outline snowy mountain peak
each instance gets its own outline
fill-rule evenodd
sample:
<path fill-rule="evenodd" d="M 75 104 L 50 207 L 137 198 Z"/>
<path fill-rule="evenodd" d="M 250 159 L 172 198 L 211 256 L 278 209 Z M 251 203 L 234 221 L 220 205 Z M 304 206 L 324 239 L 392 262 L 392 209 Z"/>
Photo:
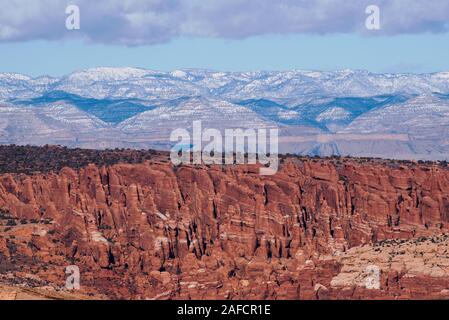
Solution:
<path fill-rule="evenodd" d="M 28 76 L 18 73 L 0 73 L 0 81 L 8 80 L 11 81 L 30 81 L 32 78 Z"/>
<path fill-rule="evenodd" d="M 139 78 L 144 76 L 149 73 L 147 70 L 143 69 L 127 67 L 97 67 L 75 72 L 70 74 L 67 78 L 73 81 L 75 80 L 84 81 L 117 81 L 124 80 L 132 78 Z"/>
<path fill-rule="evenodd" d="M 175 70 L 170 73 L 171 75 L 172 76 L 176 78 L 186 78 L 188 74 L 185 71 L 181 70 Z"/>

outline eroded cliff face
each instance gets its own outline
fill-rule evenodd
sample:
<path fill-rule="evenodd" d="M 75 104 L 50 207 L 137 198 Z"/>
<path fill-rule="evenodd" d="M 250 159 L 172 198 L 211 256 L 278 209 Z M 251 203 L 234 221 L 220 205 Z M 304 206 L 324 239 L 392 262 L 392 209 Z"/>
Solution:
<path fill-rule="evenodd" d="M 449 211 L 449 171 L 439 166 L 425 165 L 385 165 L 372 162 L 363 163 L 353 160 L 302 160 L 287 158 L 275 176 L 259 176 L 258 166 L 186 166 L 174 167 L 168 162 L 148 162 L 141 164 L 119 164 L 108 167 L 89 166 L 79 170 L 64 168 L 58 173 L 27 175 L 4 174 L 0 176 L 0 207 L 3 211 L 0 229 L 0 281 L 63 289 L 66 277 L 64 270 L 67 265 L 78 265 L 81 273 L 81 293 L 93 295 L 104 295 L 110 298 L 158 299 L 303 299 L 352 298 L 449 298 L 449 263 L 447 259 Z M 368 288 L 364 279 L 365 268 L 374 264 L 380 268 L 380 288 Z"/>

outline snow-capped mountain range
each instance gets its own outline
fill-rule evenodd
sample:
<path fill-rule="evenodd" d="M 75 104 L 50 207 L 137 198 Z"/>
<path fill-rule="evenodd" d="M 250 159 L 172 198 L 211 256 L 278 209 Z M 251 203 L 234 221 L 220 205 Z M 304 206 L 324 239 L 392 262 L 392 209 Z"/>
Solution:
<path fill-rule="evenodd" d="M 447 159 L 449 151 L 449 72 L 426 74 L 376 74 L 364 71 L 343 70 L 337 71 L 301 71 L 222 72 L 207 70 L 189 69 L 164 72 L 133 68 L 95 68 L 76 72 L 60 77 L 32 77 L 15 73 L 0 73 L 0 143 L 33 144 L 60 144 L 95 148 L 116 147 L 139 147 L 168 148 L 170 132 L 176 128 L 189 128 L 194 120 L 201 120 L 206 126 L 220 129 L 231 128 L 258 128 L 279 127 L 281 132 L 281 151 L 323 155 L 333 154 L 398 158 Z"/>
<path fill-rule="evenodd" d="M 219 72 L 207 70 L 189 69 L 164 72 L 134 68 L 106 68 L 102 67 L 79 71 L 58 78 L 45 76 L 33 78 L 21 74 L 11 73 L 0 73 L 0 99 L 37 97 L 47 92 L 54 91 L 62 91 L 90 98 L 102 99 L 109 98 L 127 98 L 148 100 L 157 99 L 173 99 L 186 96 L 209 96 L 230 99 L 294 99 L 298 97 L 317 96 L 355 96 L 362 97 L 389 94 L 417 94 L 429 92 L 449 93 L 449 72 L 426 74 L 376 74 L 365 71 L 354 70 L 326 71 L 307 71 L 297 70 L 287 71 L 231 72 Z"/>

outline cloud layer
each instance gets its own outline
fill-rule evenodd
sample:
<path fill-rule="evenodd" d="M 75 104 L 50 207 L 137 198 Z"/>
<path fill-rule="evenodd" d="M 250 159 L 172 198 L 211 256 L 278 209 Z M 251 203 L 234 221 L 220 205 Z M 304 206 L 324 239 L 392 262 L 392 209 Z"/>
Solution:
<path fill-rule="evenodd" d="M 108 0 L 74 0 L 70 1 L 52 0 L 0 0 L 0 41 L 23 41 L 40 39 L 55 40 L 80 37 L 96 43 L 138 45 L 163 43 L 177 37 L 205 37 L 239 39 L 260 35 L 273 34 L 317 34 L 354 33 L 370 35 L 391 35 L 430 32 L 449 32 L 449 1 L 445 0 L 301 0 Z M 372 3 L 380 7 L 381 30 L 373 32 L 365 29 L 365 8 Z M 81 30 L 69 31 L 65 28 L 66 15 L 65 9 L 68 4 L 78 5 L 81 12 Z"/>

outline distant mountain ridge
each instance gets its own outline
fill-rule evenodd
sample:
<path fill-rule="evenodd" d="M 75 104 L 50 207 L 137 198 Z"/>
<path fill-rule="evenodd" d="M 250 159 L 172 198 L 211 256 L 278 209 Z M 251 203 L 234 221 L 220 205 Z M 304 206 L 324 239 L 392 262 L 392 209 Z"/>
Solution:
<path fill-rule="evenodd" d="M 360 70 L 314 71 L 293 70 L 289 71 L 229 72 L 195 69 L 189 69 L 166 72 L 134 68 L 107 68 L 103 67 L 78 71 L 62 77 L 50 77 L 44 76 L 35 78 L 15 73 L 0 73 L 0 99 L 37 97 L 51 91 L 63 91 L 85 97 L 100 99 L 109 98 L 133 98 L 146 100 L 159 99 L 173 99 L 178 97 L 199 95 L 241 100 L 248 99 L 295 99 L 299 97 L 315 96 L 362 97 L 390 94 L 419 94 L 433 92 L 445 94 L 449 93 L 449 72 L 425 74 L 378 74 Z"/>
<path fill-rule="evenodd" d="M 447 159 L 449 154 L 449 72 L 426 74 L 376 74 L 365 71 L 342 70 L 336 71 L 301 71 L 220 72 L 208 70 L 188 69 L 165 72 L 134 68 L 106 68 L 102 67 L 79 71 L 60 77 L 31 77 L 15 73 L 0 73 L 0 143 L 33 144 L 56 144 L 93 148 L 121 147 L 166 149 L 170 147 L 169 134 L 176 128 L 189 128 L 194 120 L 202 120 L 206 127 L 221 128 L 265 128 L 278 127 L 281 132 L 281 152 L 324 155 L 378 156 L 392 158 Z"/>

